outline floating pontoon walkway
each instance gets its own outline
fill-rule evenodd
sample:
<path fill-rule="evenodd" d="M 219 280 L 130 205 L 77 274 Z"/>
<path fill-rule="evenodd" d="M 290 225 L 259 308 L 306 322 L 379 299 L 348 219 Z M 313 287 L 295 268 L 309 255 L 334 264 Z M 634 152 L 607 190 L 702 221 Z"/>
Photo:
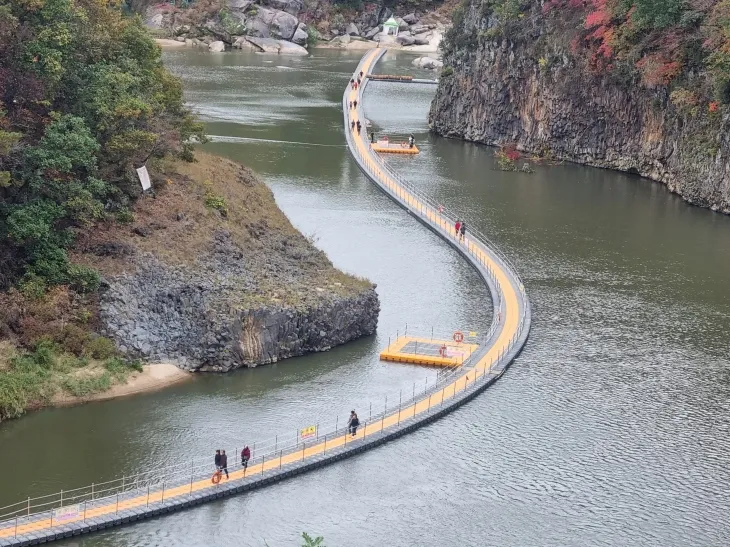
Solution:
<path fill-rule="evenodd" d="M 409 75 L 395 75 L 373 74 L 367 74 L 367 78 L 368 78 L 374 81 L 399 82 L 402 83 L 413 83 L 430 84 L 437 85 L 439 80 L 431 79 L 427 79 L 415 78 Z"/>
<path fill-rule="evenodd" d="M 458 343 L 452 341 L 431 339 L 422 337 L 406 336 L 400 336 L 379 354 L 382 360 L 423 365 L 450 367 L 456 367 L 464 364 L 474 352 L 478 349 L 479 345 L 466 342 Z"/>
<path fill-rule="evenodd" d="M 513 267 L 480 233 L 468 234 L 465 242 L 457 241 L 453 228 L 454 219 L 441 215 L 438 207 L 401 179 L 373 152 L 365 138 L 350 130 L 350 121 L 362 119 L 362 95 L 368 81 L 366 77 L 358 90 L 347 89 L 343 98 L 347 142 L 356 161 L 366 176 L 414 216 L 457 249 L 487 283 L 492 299 L 483 303 L 493 308 L 493 320 L 479 347 L 465 364 L 444 375 L 434 384 L 402 391 L 397 404 L 393 401 L 381 413 L 361 412 L 361 425 L 354 436 L 349 435 L 344 420 L 334 420 L 334 427 L 310 425 L 291 437 L 278 436 L 266 442 L 252 445 L 253 455 L 246 470 L 240 467 L 236 450 L 229 447 L 230 479 L 213 485 L 210 477 L 213 467 L 212 456 L 182 463 L 177 453 L 170 467 L 148 469 L 135 476 L 22 501 L 0 509 L 0 547 L 33 545 L 78 535 L 175 511 L 264 486 L 334 462 L 387 442 L 441 417 L 476 396 L 500 377 L 526 342 L 530 325 L 530 306 L 523 287 Z M 366 52 L 355 72 L 368 74 L 385 50 L 377 49 Z M 359 100 L 357 110 L 348 110 L 348 101 Z"/>

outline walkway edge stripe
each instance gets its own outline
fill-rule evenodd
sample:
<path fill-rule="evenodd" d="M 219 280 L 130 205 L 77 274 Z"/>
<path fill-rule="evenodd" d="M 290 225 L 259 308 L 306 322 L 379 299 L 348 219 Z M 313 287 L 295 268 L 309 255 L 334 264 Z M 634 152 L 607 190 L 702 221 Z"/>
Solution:
<path fill-rule="evenodd" d="M 318 451 L 316 445 L 306 449 L 312 453 L 304 458 L 278 467 L 264 467 L 264 474 L 253 474 L 221 483 L 215 487 L 206 486 L 187 493 L 172 493 L 176 488 L 170 490 L 169 498 L 154 500 L 147 506 L 133 504 L 130 508 L 120 508 L 114 513 L 106 513 L 61 525 L 47 526 L 11 537 L 6 533 L 11 530 L 9 521 L 0 523 L 0 547 L 8 546 L 35 545 L 153 517 L 258 488 L 332 463 L 390 441 L 438 419 L 475 397 L 498 379 L 522 349 L 529 335 L 531 317 L 529 301 L 516 273 L 506 259 L 502 258 L 496 251 L 480 241 L 467 246 L 456 241 L 444 226 L 440 226 L 420 209 L 414 195 L 404 188 L 390 188 L 371 171 L 363 158 L 358 155 L 356 146 L 363 147 L 362 138 L 358 144 L 349 128 L 348 119 L 351 114 L 348 107 L 353 91 L 349 86 L 343 97 L 346 136 L 350 150 L 362 171 L 387 194 L 460 252 L 477 271 L 487 285 L 492 296 L 495 317 L 501 317 L 500 322 L 495 319 L 475 365 L 449 385 L 436 387 L 410 406 L 383 418 L 381 430 L 359 433 L 357 438 L 344 445 L 337 445 L 338 437 L 330 441 L 334 446 L 327 452 Z M 361 60 L 354 75 L 373 66 L 386 50 L 370 50 Z M 377 163 L 377 158 L 368 158 L 372 165 L 378 165 L 382 173 L 388 173 L 387 165 Z M 431 399 L 436 392 L 441 395 L 440 406 L 432 406 Z M 356 94 L 362 106 L 362 93 L 368 82 L 367 77 Z M 496 352 L 499 358 L 490 362 L 490 355 Z M 411 417 L 402 418 L 411 409 Z M 363 111 L 359 105 L 356 116 Z M 447 392 L 453 385 L 453 395 Z M 395 414 L 399 419 L 395 425 Z"/>

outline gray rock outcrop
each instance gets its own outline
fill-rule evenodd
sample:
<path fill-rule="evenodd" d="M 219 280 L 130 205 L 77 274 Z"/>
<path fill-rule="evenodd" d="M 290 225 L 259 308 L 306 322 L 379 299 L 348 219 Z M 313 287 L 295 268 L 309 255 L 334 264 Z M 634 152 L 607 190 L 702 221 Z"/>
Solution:
<path fill-rule="evenodd" d="M 215 42 L 210 43 L 208 47 L 209 51 L 214 52 L 224 52 L 225 50 L 225 43 L 222 41 L 213 41 Z M 183 37 L 183 41 L 185 40 Z"/>
<path fill-rule="evenodd" d="M 229 243 L 225 233 L 218 233 L 216 237 L 215 251 L 195 268 L 169 266 L 147 254 L 136 258 L 137 270 L 135 274 L 108 280 L 100 301 L 101 315 L 107 334 L 115 340 L 123 353 L 154 362 L 172 362 L 186 370 L 222 372 L 241 367 L 252 367 L 311 352 L 325 351 L 336 345 L 373 333 L 376 329 L 379 306 L 377 295 L 372 288 L 347 296 L 341 296 L 330 287 L 317 292 L 318 303 L 302 306 L 268 305 L 241 305 L 241 294 L 257 292 L 256 283 L 246 267 L 246 257 Z"/>
<path fill-rule="evenodd" d="M 629 82 L 623 73 L 594 72 L 585 67 L 585 60 L 574 56 L 563 24 L 558 26 L 533 3 L 533 12 L 504 36 L 482 42 L 476 50 L 470 46 L 448 47 L 443 59 L 451 74 L 441 78 L 429 115 L 430 125 L 436 133 L 491 145 L 514 144 L 520 150 L 587 165 L 630 172 L 662 183 L 691 203 L 730 215 L 730 117 L 713 117 L 706 107 L 689 111 L 673 103 L 667 87 L 652 88 Z M 498 23 L 479 17 L 479 3 L 474 0 L 458 32 L 463 36 L 476 36 L 492 29 Z M 701 89 L 705 82 L 695 73 L 691 89 Z"/>
<path fill-rule="evenodd" d="M 308 39 L 308 35 L 306 31 L 301 28 L 297 28 L 291 40 L 292 43 L 303 46 L 307 44 Z"/>
<path fill-rule="evenodd" d="M 270 24 L 270 31 L 272 37 L 288 41 L 291 40 L 298 28 L 299 23 L 296 17 L 288 13 L 281 11 L 279 11 L 274 14 Z"/>
<path fill-rule="evenodd" d="M 440 61 L 427 56 L 423 57 L 418 57 L 412 61 L 412 65 L 421 68 L 432 70 L 438 70 L 443 67 L 443 63 Z"/>

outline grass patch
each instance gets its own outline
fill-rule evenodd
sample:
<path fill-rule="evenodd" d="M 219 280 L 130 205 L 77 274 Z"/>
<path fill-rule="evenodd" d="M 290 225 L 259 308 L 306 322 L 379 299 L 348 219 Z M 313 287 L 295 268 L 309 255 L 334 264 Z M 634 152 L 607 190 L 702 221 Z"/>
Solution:
<path fill-rule="evenodd" d="M 85 356 L 79 357 L 64 351 L 61 347 L 47 340 L 39 343 L 33 351 L 19 352 L 7 341 L 0 344 L 0 421 L 21 416 L 26 410 L 47 406 L 59 390 L 76 397 L 85 397 L 106 391 L 116 384 L 125 382 L 130 374 L 136 371 L 142 372 L 142 364 L 137 360 L 129 361 L 116 356 L 111 356 L 102 361 Z M 110 351 L 116 351 L 110 341 L 97 343 L 94 355 L 105 355 Z M 100 337 L 93 340 L 108 340 Z"/>

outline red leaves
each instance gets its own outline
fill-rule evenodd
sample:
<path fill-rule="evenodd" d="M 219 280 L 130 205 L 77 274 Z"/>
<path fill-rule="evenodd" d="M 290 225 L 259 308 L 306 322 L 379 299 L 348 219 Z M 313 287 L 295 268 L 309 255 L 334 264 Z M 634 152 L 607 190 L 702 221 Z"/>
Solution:
<path fill-rule="evenodd" d="M 642 81 L 646 87 L 656 87 L 668 85 L 672 79 L 678 75 L 682 68 L 681 63 L 674 61 L 670 61 L 661 53 L 653 53 L 645 56 L 636 63 L 636 67 L 642 72 Z"/>
<path fill-rule="evenodd" d="M 719 107 L 719 102 L 715 102 L 717 101 L 709 103 L 709 111 L 710 113 L 714 113 L 718 111 Z"/>

